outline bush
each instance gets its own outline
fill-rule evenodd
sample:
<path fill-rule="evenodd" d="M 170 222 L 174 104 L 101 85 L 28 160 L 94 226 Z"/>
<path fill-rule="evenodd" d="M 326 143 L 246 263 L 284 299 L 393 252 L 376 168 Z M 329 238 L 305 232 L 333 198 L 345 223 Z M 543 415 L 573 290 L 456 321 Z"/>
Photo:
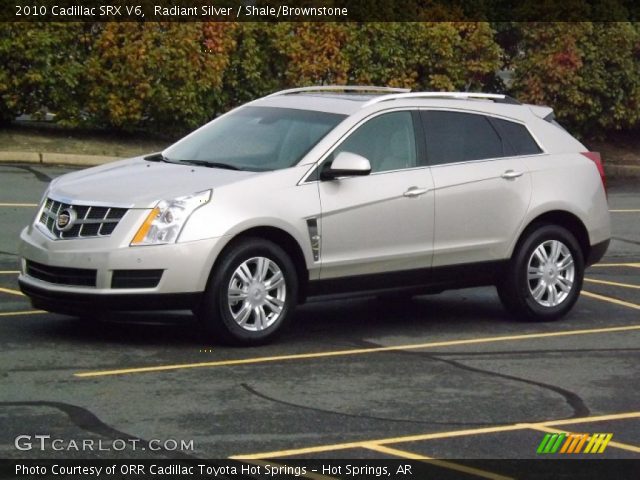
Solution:
<path fill-rule="evenodd" d="M 539 23 L 520 24 L 518 53 L 513 60 L 515 77 L 512 91 L 522 100 L 533 103 L 550 105 L 555 109 L 557 117 L 571 129 L 583 135 L 602 136 L 606 131 L 632 128 L 638 125 L 640 117 L 640 35 L 637 27 L 630 23 L 618 22 L 599 23 L 580 22 L 576 23 Z"/>
<path fill-rule="evenodd" d="M 0 57 L 3 61 L 0 65 L 0 118 L 6 121 L 10 120 L 21 114 L 42 115 L 47 109 L 57 113 L 61 122 L 72 122 L 78 117 L 82 103 L 86 96 L 84 77 L 84 64 L 91 47 L 91 34 L 92 24 L 74 23 L 0 23 Z"/>
<path fill-rule="evenodd" d="M 221 112 L 233 107 L 265 95 L 281 88 L 283 81 L 282 71 L 286 61 L 278 55 L 273 44 L 272 24 L 243 22 L 236 25 L 233 32 L 234 48 L 230 55 L 229 65 L 224 73 L 223 84 L 220 100 L 223 106 Z"/>
<path fill-rule="evenodd" d="M 172 23 L 147 22 L 143 23 L 0 23 L 0 121 L 7 121 L 22 113 L 38 114 L 47 109 L 56 113 L 58 122 L 68 126 L 97 127 L 118 130 L 145 130 L 175 136 L 197 126 L 232 107 L 280 89 L 308 85 L 340 83 L 400 86 L 423 90 L 451 90 L 494 91 L 500 87 L 495 74 L 501 67 L 513 70 L 515 80 L 509 91 L 523 101 L 553 106 L 559 119 L 574 131 L 587 135 L 637 127 L 640 123 L 640 34 L 636 23 L 502 23 L 492 25 L 486 22 L 330 23 Z"/>
<path fill-rule="evenodd" d="M 100 126 L 111 126 L 126 130 L 143 128 L 168 133 L 181 133 L 185 130 L 193 128 L 212 118 L 216 99 L 220 97 L 224 72 L 229 63 L 229 54 L 234 45 L 232 24 L 218 23 L 194 23 L 107 23 L 95 41 L 92 53 L 87 63 L 87 76 L 89 87 L 87 109 L 91 123 Z"/>
<path fill-rule="evenodd" d="M 344 23 L 301 22 L 299 23 L 281 23 L 272 27 L 273 45 L 275 51 L 284 61 L 282 72 L 283 85 L 287 87 L 294 87 L 321 84 L 343 84 L 347 83 L 349 60 L 344 50 L 349 42 L 353 28 Z"/>
<path fill-rule="evenodd" d="M 493 33 L 488 23 L 461 23 L 439 22 L 435 23 L 366 23 L 356 27 L 352 39 L 347 48 L 350 65 L 350 81 L 357 83 L 398 86 L 424 90 L 481 90 L 492 81 L 495 70 L 500 66 L 500 49 L 493 39 Z"/>

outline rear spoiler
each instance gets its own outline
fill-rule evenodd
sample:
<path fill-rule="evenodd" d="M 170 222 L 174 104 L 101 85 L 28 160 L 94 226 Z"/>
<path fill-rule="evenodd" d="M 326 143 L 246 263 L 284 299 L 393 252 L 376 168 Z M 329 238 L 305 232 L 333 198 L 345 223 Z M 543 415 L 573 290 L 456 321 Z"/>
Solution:
<path fill-rule="evenodd" d="M 567 130 L 560 124 L 556 120 L 555 114 L 553 108 L 546 106 L 542 106 L 527 104 L 532 113 L 538 117 L 548 122 L 565 131 Z"/>
<path fill-rule="evenodd" d="M 546 106 L 542 106 L 527 104 L 532 113 L 538 117 L 550 122 L 555 119 L 553 108 Z"/>

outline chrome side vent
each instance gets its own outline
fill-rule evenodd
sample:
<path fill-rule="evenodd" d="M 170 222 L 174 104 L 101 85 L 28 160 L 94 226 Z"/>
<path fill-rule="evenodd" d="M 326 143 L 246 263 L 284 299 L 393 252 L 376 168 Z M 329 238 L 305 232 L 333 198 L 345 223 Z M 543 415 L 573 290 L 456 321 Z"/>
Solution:
<path fill-rule="evenodd" d="M 320 257 L 321 238 L 318 231 L 317 218 L 312 218 L 306 220 L 312 250 L 314 261 L 318 261 Z"/>

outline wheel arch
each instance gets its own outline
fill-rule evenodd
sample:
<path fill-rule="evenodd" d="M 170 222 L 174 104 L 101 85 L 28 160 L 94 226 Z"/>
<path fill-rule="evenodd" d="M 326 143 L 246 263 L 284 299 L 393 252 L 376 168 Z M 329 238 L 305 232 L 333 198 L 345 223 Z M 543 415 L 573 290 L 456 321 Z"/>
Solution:
<path fill-rule="evenodd" d="M 270 226 L 255 226 L 247 229 L 235 234 L 231 240 L 227 243 L 215 260 L 211 269 L 210 278 L 216 270 L 222 257 L 227 250 L 234 247 L 238 243 L 247 238 L 257 238 L 269 240 L 282 248 L 290 257 L 296 269 L 298 280 L 298 296 L 297 303 L 303 303 L 306 297 L 309 275 L 304 254 L 302 249 L 297 240 L 289 233 L 281 228 Z"/>
<path fill-rule="evenodd" d="M 591 246 L 588 232 L 586 227 L 579 217 L 572 213 L 564 210 L 553 210 L 541 214 L 530 221 L 522 231 L 515 244 L 512 253 L 517 251 L 518 246 L 520 245 L 531 231 L 541 225 L 548 224 L 557 225 L 565 228 L 573 234 L 580 246 L 585 263 L 589 257 Z"/>

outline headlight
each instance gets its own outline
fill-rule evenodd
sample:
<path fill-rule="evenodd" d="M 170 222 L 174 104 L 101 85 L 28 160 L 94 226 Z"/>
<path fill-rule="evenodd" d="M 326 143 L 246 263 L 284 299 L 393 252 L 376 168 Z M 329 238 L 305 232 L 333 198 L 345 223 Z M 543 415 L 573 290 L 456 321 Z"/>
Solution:
<path fill-rule="evenodd" d="M 175 243 L 184 225 L 192 213 L 201 206 L 209 202 L 212 191 L 208 190 L 191 195 L 175 198 L 171 200 L 162 200 L 157 205 L 149 214 L 131 241 L 131 245 L 151 245 Z"/>

